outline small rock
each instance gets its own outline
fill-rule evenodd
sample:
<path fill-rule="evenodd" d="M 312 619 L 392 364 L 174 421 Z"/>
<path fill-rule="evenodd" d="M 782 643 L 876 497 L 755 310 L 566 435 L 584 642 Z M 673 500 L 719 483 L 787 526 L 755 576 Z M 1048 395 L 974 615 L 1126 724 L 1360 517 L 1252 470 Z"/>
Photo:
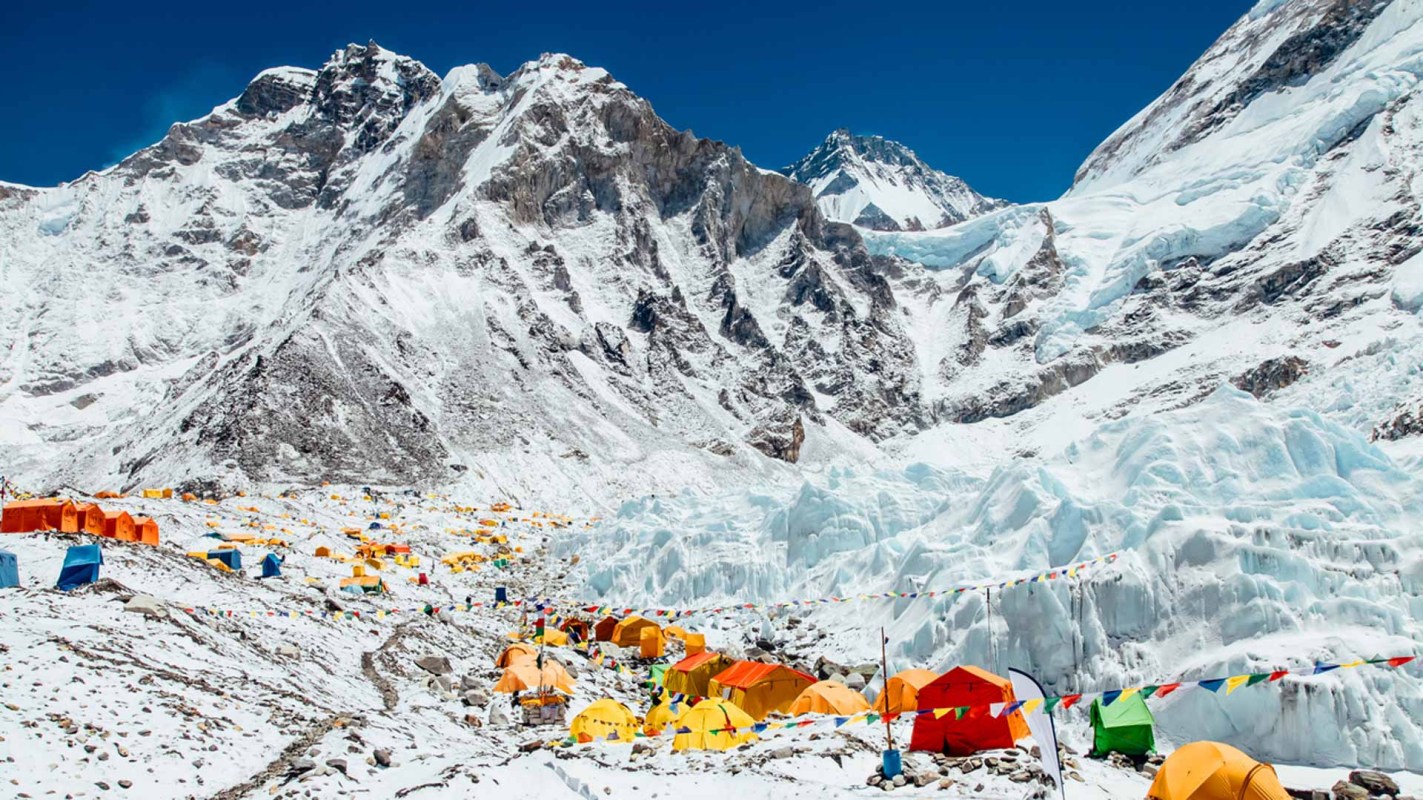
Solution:
<path fill-rule="evenodd" d="M 1349 782 L 1355 785 L 1363 787 L 1371 795 L 1398 795 L 1399 787 L 1395 781 L 1382 773 L 1370 770 L 1356 770 L 1349 773 Z"/>
<path fill-rule="evenodd" d="M 103 781 L 95 782 L 95 785 L 102 790 L 107 791 L 111 788 L 109 784 Z"/>
<path fill-rule="evenodd" d="M 133 783 L 131 780 L 123 779 L 116 781 L 120 787 L 124 789 L 128 789 L 132 787 Z"/>
<path fill-rule="evenodd" d="M 478 714 L 470 713 L 464 716 L 464 723 L 470 727 L 475 728 L 482 728 L 483 722 Z"/>
<path fill-rule="evenodd" d="M 1333 796 L 1336 800 L 1368 800 L 1369 794 L 1368 790 L 1359 785 L 1342 780 L 1340 780 L 1333 785 L 1331 789 Z"/>
<path fill-rule="evenodd" d="M 373 754 L 376 764 L 382 767 L 390 767 L 392 762 L 391 759 L 391 752 L 387 749 L 382 748 L 374 750 Z"/>
<path fill-rule="evenodd" d="M 543 745 L 542 741 L 535 740 L 521 744 L 518 748 L 519 752 L 526 753 L 537 752 Z"/>
<path fill-rule="evenodd" d="M 434 685 L 440 690 L 446 693 L 452 693 L 454 688 L 454 680 L 448 675 L 437 675 L 433 680 Z"/>
<path fill-rule="evenodd" d="M 938 789 L 942 790 L 946 790 L 950 788 L 954 785 L 954 779 L 945 777 L 938 782 Z"/>
<path fill-rule="evenodd" d="M 783 759 L 790 758 L 795 754 L 791 747 L 782 747 L 774 750 L 769 754 L 769 758 L 774 759 Z"/>
<path fill-rule="evenodd" d="M 168 613 L 162 601 L 155 597 L 140 594 L 132 597 L 124 604 L 124 611 L 140 613 L 151 618 L 162 619 L 167 617 Z"/>
<path fill-rule="evenodd" d="M 1009 780 L 1016 783 L 1023 783 L 1030 782 L 1033 776 L 1026 770 L 1018 770 L 1009 775 Z"/>
<path fill-rule="evenodd" d="M 904 774 L 900 774 L 895 776 L 892 780 L 893 785 L 897 787 L 903 786 L 907 783 L 907 779 Z"/>
<path fill-rule="evenodd" d="M 290 659 L 296 659 L 300 658 L 301 652 L 300 648 L 296 645 L 292 644 L 281 644 L 276 647 L 275 652 L 277 656 Z"/>
<path fill-rule="evenodd" d="M 1159 770 L 1158 766 L 1149 762 L 1140 767 L 1140 773 L 1146 776 L 1154 778 Z"/>
<path fill-rule="evenodd" d="M 327 766 L 344 774 L 348 773 L 347 772 L 348 763 L 346 759 L 336 758 L 332 758 L 325 762 Z"/>
<path fill-rule="evenodd" d="M 960 768 L 962 772 L 966 774 L 971 773 L 983 767 L 983 761 L 978 758 L 968 758 L 960 763 Z"/>
<path fill-rule="evenodd" d="M 415 664 L 422 669 L 436 676 L 446 675 L 452 672 L 452 667 L 447 657 L 432 655 L 427 655 L 415 660 Z"/>
<path fill-rule="evenodd" d="M 489 694 L 483 690 L 477 689 L 473 689 L 464 691 L 463 700 L 466 705 L 477 707 L 483 707 L 487 706 L 490 700 Z"/>
<path fill-rule="evenodd" d="M 883 776 L 878 771 L 868 777 L 866 781 L 867 785 L 872 786 L 876 786 L 883 782 Z"/>
<path fill-rule="evenodd" d="M 290 772 L 305 772 L 313 769 L 317 766 L 311 758 L 298 758 L 291 763 Z"/>
<path fill-rule="evenodd" d="M 466 674 L 461 679 L 461 689 L 465 691 L 470 691 L 480 689 L 480 680 L 473 674 Z"/>
<path fill-rule="evenodd" d="M 1079 782 L 1085 783 L 1085 779 L 1083 777 L 1079 772 L 1075 771 L 1070 771 L 1067 776 L 1070 779 Z"/>
<path fill-rule="evenodd" d="M 866 680 L 863 674 L 856 672 L 852 672 L 846 676 L 844 683 L 848 688 L 854 691 L 862 691 L 866 685 Z"/>

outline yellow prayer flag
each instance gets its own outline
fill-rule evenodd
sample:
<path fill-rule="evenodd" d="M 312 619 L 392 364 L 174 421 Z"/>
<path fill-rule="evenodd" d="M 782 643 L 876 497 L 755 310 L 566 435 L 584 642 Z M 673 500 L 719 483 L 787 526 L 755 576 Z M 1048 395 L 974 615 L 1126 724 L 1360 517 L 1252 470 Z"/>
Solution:
<path fill-rule="evenodd" d="M 1226 690 L 1227 696 L 1249 680 L 1250 675 L 1238 675 L 1230 677 L 1226 680 Z"/>
<path fill-rule="evenodd" d="M 1024 714 L 1030 714 L 1035 711 L 1041 706 L 1044 701 L 1041 697 L 1025 701 L 1020 710 Z"/>
<path fill-rule="evenodd" d="M 950 708 L 939 708 L 933 710 L 933 714 L 936 719 L 940 719 L 950 713 L 953 710 Z"/>
<path fill-rule="evenodd" d="M 1123 689 L 1116 702 L 1122 701 L 1127 699 L 1134 694 L 1140 691 L 1140 687 L 1135 687 L 1131 688 Z"/>

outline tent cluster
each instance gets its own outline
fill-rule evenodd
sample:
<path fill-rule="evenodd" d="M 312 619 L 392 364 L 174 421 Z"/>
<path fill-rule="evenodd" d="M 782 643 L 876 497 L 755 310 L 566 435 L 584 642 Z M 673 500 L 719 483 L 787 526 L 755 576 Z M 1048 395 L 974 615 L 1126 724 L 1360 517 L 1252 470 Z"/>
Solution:
<path fill-rule="evenodd" d="M 134 517 L 123 511 L 107 511 L 92 503 L 80 504 L 57 498 L 15 501 L 5 504 L 0 514 L 0 533 L 24 533 L 39 532 L 84 533 L 113 539 L 157 545 L 160 539 L 158 522 L 146 517 Z"/>

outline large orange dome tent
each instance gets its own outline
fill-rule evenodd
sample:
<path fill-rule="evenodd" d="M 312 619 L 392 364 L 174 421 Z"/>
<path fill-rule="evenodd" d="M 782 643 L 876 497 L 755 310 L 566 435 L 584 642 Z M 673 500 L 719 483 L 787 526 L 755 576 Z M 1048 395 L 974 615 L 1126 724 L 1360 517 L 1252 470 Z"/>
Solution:
<path fill-rule="evenodd" d="M 1289 800 L 1289 795 L 1282 786 L 1272 766 L 1258 762 L 1236 748 L 1218 742 L 1200 741 L 1184 745 L 1169 756 L 1159 769 L 1147 793 L 1148 800 Z"/>
<path fill-rule="evenodd" d="M 899 714 L 917 710 L 920 690 L 939 677 L 937 673 L 924 669 L 907 669 L 890 677 L 874 704 L 874 709 L 881 714 Z"/>

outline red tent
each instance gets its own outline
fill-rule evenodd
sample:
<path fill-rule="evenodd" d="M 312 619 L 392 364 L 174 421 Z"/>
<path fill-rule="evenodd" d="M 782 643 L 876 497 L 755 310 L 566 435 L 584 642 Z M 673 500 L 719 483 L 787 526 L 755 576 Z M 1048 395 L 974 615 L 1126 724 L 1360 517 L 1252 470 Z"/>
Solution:
<path fill-rule="evenodd" d="M 989 749 L 1011 748 L 1018 739 L 1030 735 L 1025 721 L 1018 710 L 995 717 L 987 706 L 996 703 L 1011 703 L 1015 700 L 1009 680 L 973 666 L 957 667 L 921 688 L 918 695 L 918 710 L 972 707 L 961 719 L 953 711 L 940 716 L 933 713 L 921 713 L 916 716 L 909 750 L 939 752 L 961 756 Z"/>
<path fill-rule="evenodd" d="M 124 541 L 137 541 L 138 537 L 133 518 L 125 511 L 105 511 L 105 523 L 104 536 Z"/>
<path fill-rule="evenodd" d="M 613 633 L 620 620 L 613 616 L 609 615 L 598 622 L 594 627 L 594 639 L 597 641 L 612 641 Z"/>

